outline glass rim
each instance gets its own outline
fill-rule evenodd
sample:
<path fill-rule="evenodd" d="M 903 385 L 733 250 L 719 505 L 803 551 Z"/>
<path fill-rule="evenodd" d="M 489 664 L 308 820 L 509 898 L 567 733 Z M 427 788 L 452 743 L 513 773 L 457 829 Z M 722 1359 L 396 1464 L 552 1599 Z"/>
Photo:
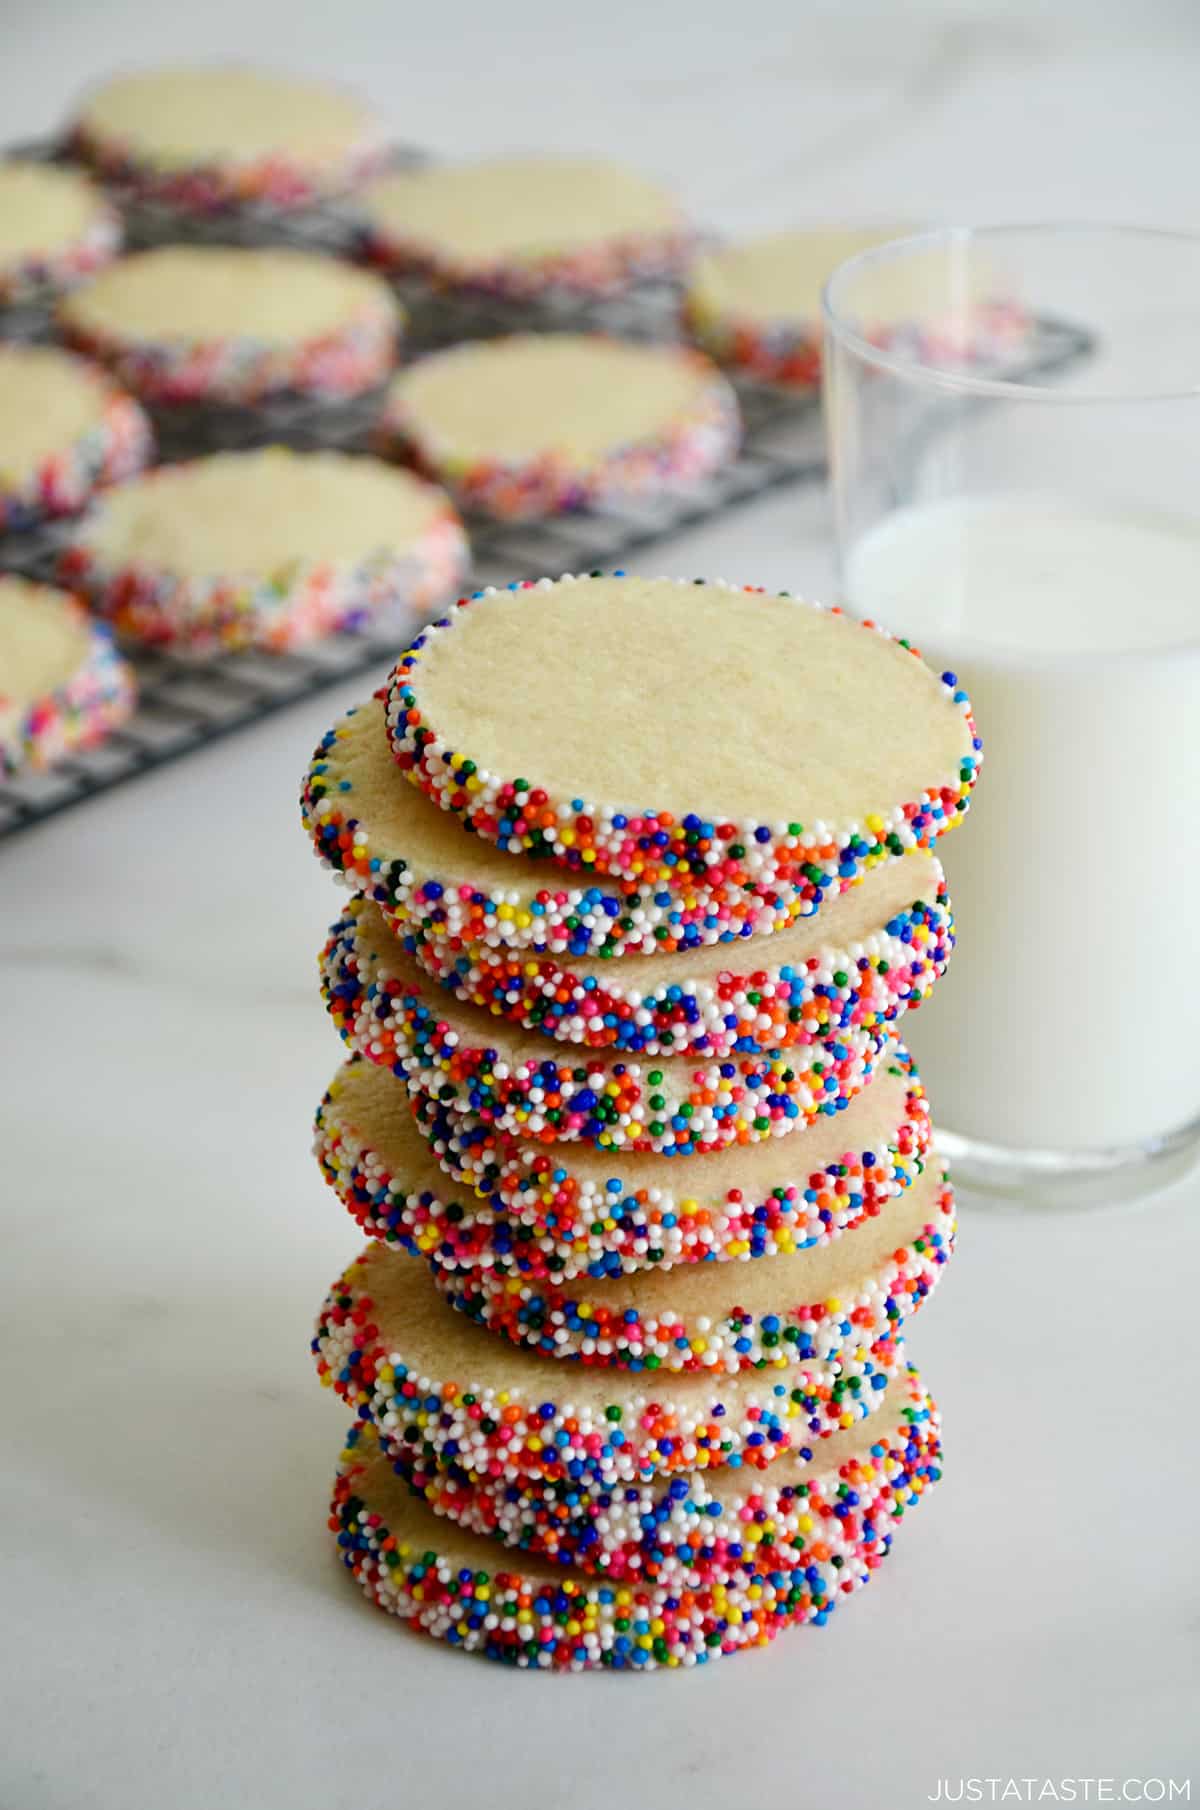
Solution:
<path fill-rule="evenodd" d="M 1022 236 L 1049 239 L 1071 235 L 1123 237 L 1186 246 L 1200 254 L 1200 231 L 1103 221 L 1061 220 L 1038 222 L 931 228 L 905 234 L 858 252 L 838 265 L 821 287 L 821 312 L 824 331 L 872 367 L 952 394 L 1025 400 L 1078 407 L 1091 404 L 1188 401 L 1200 397 L 1200 374 L 1193 383 L 1163 390 L 1128 388 L 1079 393 L 1021 379 L 990 378 L 931 364 L 917 356 L 884 349 L 860 332 L 840 307 L 843 285 L 865 271 L 894 262 L 899 256 L 950 245 Z"/>

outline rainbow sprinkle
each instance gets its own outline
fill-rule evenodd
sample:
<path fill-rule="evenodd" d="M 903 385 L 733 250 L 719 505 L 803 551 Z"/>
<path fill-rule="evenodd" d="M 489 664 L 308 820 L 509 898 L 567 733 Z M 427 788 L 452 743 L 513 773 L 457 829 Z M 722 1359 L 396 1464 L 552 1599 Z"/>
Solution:
<path fill-rule="evenodd" d="M 488 1330 L 554 1357 L 639 1371 L 702 1372 L 777 1369 L 838 1360 L 848 1347 L 894 1338 L 933 1291 L 954 1248 L 956 1222 L 953 1192 L 944 1180 L 935 1188 L 924 1186 L 884 1208 L 874 1232 L 847 1233 L 850 1245 L 839 1246 L 839 1255 L 869 1245 L 850 1293 L 812 1298 L 811 1254 L 777 1258 L 750 1277 L 744 1265 L 708 1264 L 690 1279 L 705 1284 L 700 1305 L 642 1305 L 638 1283 L 621 1277 L 586 1283 L 533 1282 L 483 1267 L 464 1272 L 431 1263 L 436 1286 L 451 1305 Z M 739 1306 L 748 1283 L 758 1296 L 769 1285 L 778 1291 L 765 1306 Z M 879 1252 L 875 1241 L 884 1234 L 895 1241 Z M 807 1290 L 803 1300 L 794 1299 L 796 1288 Z"/>
<path fill-rule="evenodd" d="M 671 980 L 655 987 L 653 973 L 633 965 L 642 987 L 621 963 L 580 972 L 550 956 L 483 947 L 461 948 L 461 938 L 446 939 L 415 929 L 399 937 L 403 948 L 427 974 L 463 1002 L 576 1047 L 652 1055 L 693 1054 L 722 1057 L 754 1050 L 780 1049 L 843 1032 L 889 1024 L 924 1001 L 946 968 L 953 945 L 953 919 L 943 877 L 931 904 L 919 899 L 887 920 L 876 933 L 849 948 L 830 943 L 795 961 L 777 959 L 778 943 L 763 951 L 757 939 L 728 957 L 728 966 L 704 982 Z"/>
<path fill-rule="evenodd" d="M 312 1349 L 320 1380 L 391 1440 L 419 1445 L 477 1475 L 616 1483 L 730 1464 L 762 1468 L 798 1444 L 849 1428 L 876 1411 L 899 1360 L 897 1341 L 889 1337 L 846 1346 L 837 1357 L 778 1372 L 685 1373 L 597 1370 L 528 1352 L 520 1358 L 441 1302 L 425 1264 L 374 1242 L 331 1288 L 318 1319 Z"/>
<path fill-rule="evenodd" d="M 869 1523 L 901 1514 L 911 1491 L 937 1478 L 927 1467 L 939 1450 L 937 1413 L 911 1364 L 894 1377 L 881 1408 L 868 1424 L 794 1452 L 764 1471 L 712 1469 L 650 1483 L 603 1488 L 573 1484 L 528 1488 L 517 1482 L 487 1477 L 472 1479 L 453 1461 L 438 1462 L 416 1447 L 384 1439 L 379 1443 L 396 1471 L 436 1513 L 471 1532 L 501 1540 L 510 1548 L 615 1581 L 674 1581 L 683 1570 L 703 1581 L 727 1583 L 743 1566 L 758 1570 L 764 1561 L 824 1565 L 836 1553 L 847 1559 Z"/>
<path fill-rule="evenodd" d="M 862 1587 L 890 1550 L 896 1525 L 942 1473 L 937 1411 L 912 1379 L 912 1403 L 900 1427 L 847 1465 L 844 1479 L 819 1471 L 782 1506 L 782 1517 L 798 1531 L 792 1542 L 748 1537 L 764 1511 L 749 1510 L 733 1555 L 686 1571 L 673 1564 L 644 1577 L 597 1579 L 512 1555 L 430 1512 L 391 1471 L 370 1427 L 352 1428 L 335 1483 L 329 1523 L 343 1562 L 370 1600 L 424 1634 L 517 1668 L 567 1671 L 689 1669 L 728 1653 L 765 1645 L 784 1627 L 826 1623 L 840 1600 Z M 800 1521 L 821 1526 L 821 1539 L 799 1531 Z M 806 1490 L 812 1505 L 796 1514 L 801 1492 Z"/>
<path fill-rule="evenodd" d="M 615 1161 L 581 1177 L 577 1147 L 529 1143 L 418 1095 L 355 1056 L 328 1091 L 316 1115 L 314 1151 L 323 1173 L 363 1232 L 427 1258 L 448 1271 L 488 1268 L 500 1276 L 561 1283 L 580 1277 L 602 1278 L 684 1264 L 783 1256 L 822 1245 L 878 1216 L 892 1198 L 912 1187 L 923 1171 L 932 1138 L 925 1095 L 907 1051 L 895 1045 L 880 1062 L 880 1086 L 889 1075 L 903 1083 L 897 1122 L 885 1141 L 863 1150 L 850 1143 L 817 1163 L 803 1134 L 775 1144 L 770 1179 L 752 1187 L 729 1155 L 646 1179 L 644 1163 L 624 1173 Z M 400 1147 L 411 1153 L 396 1170 L 376 1147 L 401 1135 L 408 1106 L 419 1147 L 400 1136 Z"/>
<path fill-rule="evenodd" d="M 523 1137 L 555 1142 L 581 1140 L 612 1150 L 651 1151 L 680 1156 L 777 1137 L 818 1116 L 835 1114 L 866 1084 L 888 1035 L 885 1029 L 854 1030 L 779 1052 L 755 1052 L 717 1061 L 682 1057 L 613 1062 L 592 1054 L 569 1061 L 555 1045 L 543 1056 L 505 1055 L 499 1024 L 440 998 L 435 1009 L 420 992 L 419 975 L 390 937 L 377 909 L 363 900 L 354 900 L 332 929 L 320 959 L 322 992 L 336 1027 L 351 1049 L 404 1077 L 412 1088 Z"/>

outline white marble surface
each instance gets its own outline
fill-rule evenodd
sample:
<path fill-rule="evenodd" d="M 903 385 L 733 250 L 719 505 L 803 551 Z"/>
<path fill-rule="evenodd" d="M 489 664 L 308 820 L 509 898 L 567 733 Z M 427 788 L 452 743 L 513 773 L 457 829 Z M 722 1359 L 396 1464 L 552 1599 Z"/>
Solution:
<path fill-rule="evenodd" d="M 309 747 L 347 697 L 331 695 L 0 850 L 4 1318 L 0 1804 L 7 1810 L 377 1810 L 397 1805 L 651 1809 L 920 1806 L 944 1778 L 1183 1778 L 1198 1770 L 1194 1275 L 1200 1263 L 1200 1188 L 1086 1217 L 1009 1217 L 967 1205 L 959 1261 L 913 1344 L 945 1407 L 949 1471 L 870 1590 L 827 1628 L 689 1678 L 538 1679 L 508 1675 L 412 1640 L 363 1606 L 327 1550 L 323 1504 L 344 1414 L 315 1388 L 305 1345 L 314 1308 L 356 1237 L 307 1156 L 309 1114 L 339 1055 L 313 988 L 313 954 L 337 901 L 298 833 L 294 793 Z M 509 144 L 617 148 L 677 182 L 700 215 L 727 229 L 819 216 L 1043 217 L 1063 213 L 1185 223 L 1194 221 L 1200 22 L 1192 6 L 770 6 L 744 11 L 658 6 L 456 8 L 221 6 L 188 10 L 80 0 L 0 20 L 4 136 L 42 129 L 84 80 L 118 60 L 242 50 L 361 79 L 409 136 L 444 150 Z M 829 578 L 823 500 L 776 497 L 654 556 L 652 566 L 823 590 Z"/>

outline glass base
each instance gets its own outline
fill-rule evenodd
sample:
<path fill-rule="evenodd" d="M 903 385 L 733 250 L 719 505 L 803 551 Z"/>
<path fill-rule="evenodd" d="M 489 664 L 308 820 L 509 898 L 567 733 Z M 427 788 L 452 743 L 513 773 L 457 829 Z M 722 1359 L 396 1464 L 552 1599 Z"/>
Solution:
<path fill-rule="evenodd" d="M 1139 1146 L 1093 1151 L 1052 1151 L 1019 1149 L 964 1137 L 938 1127 L 937 1147 L 947 1160 L 955 1183 L 1003 1205 L 1030 1208 L 1074 1209 L 1121 1205 L 1164 1188 L 1188 1171 L 1200 1152 L 1200 1116 L 1172 1134 Z"/>

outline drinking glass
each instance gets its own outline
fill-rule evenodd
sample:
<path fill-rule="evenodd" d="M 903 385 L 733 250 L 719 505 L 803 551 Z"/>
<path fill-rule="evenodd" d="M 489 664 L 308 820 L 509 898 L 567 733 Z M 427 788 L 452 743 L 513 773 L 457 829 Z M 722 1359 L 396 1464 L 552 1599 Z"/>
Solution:
<path fill-rule="evenodd" d="M 1121 1200 L 1159 1185 L 1187 1165 L 1200 1143 L 1200 1056 L 1193 1024 L 1200 996 L 1193 958 L 1200 948 L 1200 237 L 1131 227 L 1055 225 L 922 233 L 858 255 L 835 271 L 824 294 L 826 408 L 842 595 L 847 607 L 904 635 L 970 692 L 984 746 L 983 770 L 966 823 L 943 847 L 960 942 L 938 996 L 912 1020 L 911 1041 L 960 1181 L 1029 1205 Z"/>

